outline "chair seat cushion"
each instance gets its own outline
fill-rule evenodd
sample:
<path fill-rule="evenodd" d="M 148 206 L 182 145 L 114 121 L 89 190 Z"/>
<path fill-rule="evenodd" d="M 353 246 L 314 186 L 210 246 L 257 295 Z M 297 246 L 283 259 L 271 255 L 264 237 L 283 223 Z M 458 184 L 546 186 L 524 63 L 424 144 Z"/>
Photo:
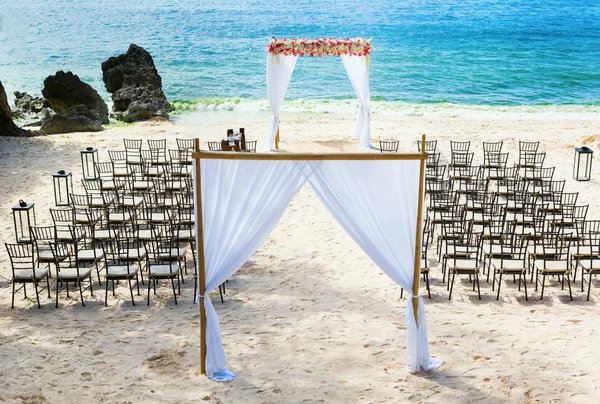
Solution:
<path fill-rule="evenodd" d="M 595 258 L 597 259 L 582 259 L 579 263 L 579 264 L 585 272 L 590 272 L 594 273 L 596 272 L 600 272 L 600 258 Z"/>
<path fill-rule="evenodd" d="M 98 240 L 106 240 L 115 238 L 115 234 L 114 230 L 106 229 L 102 229 L 98 230 L 93 231 L 93 239 Z"/>
<path fill-rule="evenodd" d="M 145 258 L 148 252 L 144 249 L 130 249 L 128 250 L 129 251 L 125 250 L 119 252 L 119 258 L 121 259 L 125 259 L 129 258 L 131 260 L 136 260 Z"/>
<path fill-rule="evenodd" d="M 108 219 L 109 222 L 117 223 L 124 222 L 128 222 L 131 220 L 131 216 L 129 212 L 125 212 L 121 213 L 110 213 Z"/>
<path fill-rule="evenodd" d="M 556 261 L 546 260 L 546 261 L 538 259 L 539 260 L 535 260 L 534 264 L 538 271 L 544 273 L 556 273 L 560 274 L 568 272 L 569 270 L 567 261 Z"/>
<path fill-rule="evenodd" d="M 526 269 L 523 260 L 506 260 L 500 261 L 502 260 L 494 260 L 493 262 L 494 268 L 498 271 L 506 273 L 515 273 L 524 272 Z"/>
<path fill-rule="evenodd" d="M 55 256 L 52 250 L 43 250 L 39 252 L 38 257 L 38 261 L 43 262 L 50 262 L 61 261 L 69 257 L 67 254 L 62 254 Z"/>
<path fill-rule="evenodd" d="M 168 277 L 177 275 L 181 271 L 179 264 L 173 263 L 172 265 L 166 264 L 150 264 L 148 275 L 152 277 Z"/>
<path fill-rule="evenodd" d="M 107 268 L 107 272 L 106 276 L 109 277 L 114 276 L 112 277 L 135 276 L 139 270 L 138 265 L 109 265 Z"/>
<path fill-rule="evenodd" d="M 32 269 L 23 269 L 15 270 L 14 274 L 13 279 L 18 280 L 31 279 L 35 279 L 39 280 L 47 276 L 48 272 L 48 269 L 38 268 L 34 268 L 36 269 L 30 268 Z"/>
<path fill-rule="evenodd" d="M 89 276 L 93 268 L 61 268 L 57 275 L 57 279 L 74 279 L 85 278 Z"/>
<path fill-rule="evenodd" d="M 185 256 L 186 252 L 186 248 L 184 247 L 181 247 L 177 248 L 171 248 L 170 251 L 159 252 L 159 256 L 161 259 L 168 258 L 177 258 Z"/>
<path fill-rule="evenodd" d="M 476 260 L 463 260 L 459 259 L 457 260 L 451 264 L 451 270 L 457 272 L 479 272 L 479 266 Z"/>
<path fill-rule="evenodd" d="M 79 251 L 77 256 L 79 260 L 89 261 L 93 261 L 102 259 L 104 257 L 104 253 L 102 249 L 86 249 Z"/>

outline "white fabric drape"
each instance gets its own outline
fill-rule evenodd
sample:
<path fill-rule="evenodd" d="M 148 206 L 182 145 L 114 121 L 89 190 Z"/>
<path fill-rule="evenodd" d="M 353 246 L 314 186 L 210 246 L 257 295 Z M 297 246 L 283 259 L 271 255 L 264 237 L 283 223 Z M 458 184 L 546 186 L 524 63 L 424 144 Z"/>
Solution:
<path fill-rule="evenodd" d="M 417 217 L 420 161 L 373 161 L 312 161 L 308 163 L 312 174 L 309 182 L 316 193 L 332 214 L 346 231 L 378 266 L 399 285 L 407 290 L 411 290 L 414 276 L 415 228 Z M 412 295 L 407 302 L 407 369 L 411 372 L 434 369 L 440 366 L 442 362 L 429 357 L 423 300 L 419 297 L 418 329 L 412 310 Z"/>
<path fill-rule="evenodd" d="M 343 55 L 341 58 L 343 63 L 360 103 L 360 108 L 357 114 L 356 122 L 353 131 L 352 136 L 360 139 L 360 148 L 372 148 L 370 140 L 370 102 L 369 79 L 369 68 L 365 57 L 350 55 Z"/>
<path fill-rule="evenodd" d="M 306 181 L 302 171 L 306 163 L 302 161 L 262 161 L 240 160 L 218 160 L 206 159 L 201 161 L 201 177 L 204 256 L 206 287 L 204 301 L 207 320 L 206 332 L 207 354 L 206 365 L 207 375 L 214 380 L 229 381 L 234 379 L 235 375 L 224 367 L 225 355 L 222 343 L 217 315 L 207 294 L 220 285 L 244 264 L 264 242 L 283 214 L 289 203 Z"/>
<path fill-rule="evenodd" d="M 267 61 L 267 86 L 268 98 L 272 112 L 272 118 L 267 140 L 264 147 L 264 151 L 270 151 L 273 147 L 279 124 L 279 112 L 297 60 L 297 56 L 289 55 L 275 55 L 268 52 Z"/>
<path fill-rule="evenodd" d="M 418 201 L 419 161 L 343 161 L 225 160 L 205 159 L 201 161 L 202 218 L 206 290 L 203 296 L 207 320 L 206 333 L 207 353 L 206 366 L 208 377 L 220 381 L 232 381 L 236 376 L 225 368 L 225 357 L 217 316 L 208 294 L 238 270 L 264 242 L 282 216 L 290 201 L 308 179 L 316 193 L 340 224 L 379 267 L 404 289 L 412 291 L 415 245 L 415 229 Z M 412 295 L 407 304 L 407 369 L 412 372 L 435 369 L 443 362 L 429 358 L 424 305 L 419 296 L 418 330 L 412 313 Z"/>

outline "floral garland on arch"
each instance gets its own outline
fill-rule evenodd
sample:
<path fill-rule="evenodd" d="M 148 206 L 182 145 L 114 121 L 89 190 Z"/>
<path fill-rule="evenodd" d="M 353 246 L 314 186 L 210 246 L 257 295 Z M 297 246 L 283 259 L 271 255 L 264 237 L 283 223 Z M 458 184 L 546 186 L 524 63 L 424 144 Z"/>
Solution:
<path fill-rule="evenodd" d="M 284 38 L 280 40 L 273 37 L 268 48 L 268 52 L 276 56 L 282 55 L 287 56 L 291 55 L 296 56 L 315 56 L 322 57 L 323 55 L 330 56 L 337 56 L 348 55 L 365 57 L 368 61 L 372 48 L 370 39 L 356 38 L 337 39 L 329 38 L 319 38 L 312 40 L 301 39 L 294 38 L 290 40 Z"/>

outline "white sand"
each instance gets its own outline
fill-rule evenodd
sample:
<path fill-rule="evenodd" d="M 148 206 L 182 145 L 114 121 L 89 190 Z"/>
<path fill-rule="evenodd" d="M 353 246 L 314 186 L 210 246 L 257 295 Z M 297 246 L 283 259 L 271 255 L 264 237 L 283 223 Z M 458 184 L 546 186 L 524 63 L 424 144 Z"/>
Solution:
<path fill-rule="evenodd" d="M 85 293 L 86 307 L 81 307 L 76 293 L 68 300 L 63 291 L 58 311 L 44 294 L 41 311 L 35 306 L 30 287 L 27 301 L 18 293 L 15 310 L 10 310 L 10 265 L 4 247 L 0 248 L 0 402 L 178 402 L 269 403 L 292 402 L 570 402 L 600 402 L 600 375 L 597 361 L 600 321 L 596 302 L 600 301 L 600 282 L 594 283 L 589 303 L 574 284 L 574 302 L 553 282 L 540 302 L 531 284 L 528 303 L 512 282 L 505 283 L 498 303 L 490 284 L 482 283 L 482 301 L 478 301 L 467 280 L 457 283 L 450 302 L 434 253 L 432 259 L 432 300 L 426 299 L 431 354 L 446 363 L 436 371 L 411 375 L 405 371 L 405 300 L 399 299 L 400 288 L 381 272 L 340 228 L 308 187 L 300 192 L 264 246 L 229 281 L 224 305 L 212 294 L 220 320 L 228 367 L 240 376 L 231 384 L 215 383 L 199 375 L 199 314 L 193 302 L 191 282 L 185 282 L 178 307 L 165 284 L 146 307 L 144 289 L 133 308 L 126 287 L 119 287 L 116 298 L 109 297 L 109 307 L 103 307 L 104 290 L 95 283 L 95 297 Z M 186 119 L 179 123 L 148 123 L 91 134 L 71 134 L 29 139 L 0 139 L 0 226 L 3 241 L 14 241 L 11 208 L 20 199 L 36 202 L 38 224 L 49 224 L 53 197 L 51 172 L 61 169 L 74 170 L 77 190 L 81 191 L 79 149 L 96 144 L 107 159 L 107 149 L 122 149 L 122 138 L 168 138 L 173 149 L 176 137 L 200 137 L 203 141 L 220 139 L 228 127 L 245 127 L 248 139 L 257 139 L 261 148 L 269 121 L 268 114 L 240 116 L 232 112 Z M 373 140 L 392 138 L 401 140 L 401 151 L 416 151 L 415 141 L 422 132 L 439 141 L 441 150 L 449 156 L 449 140 L 472 140 L 477 162 L 482 160 L 481 141 L 503 140 L 514 161 L 519 140 L 540 140 L 549 165 L 558 165 L 554 178 L 567 180 L 566 191 L 580 191 L 578 204 L 590 204 L 589 217 L 600 218 L 600 170 L 596 165 L 591 183 L 578 183 L 571 178 L 573 147 L 585 144 L 595 149 L 600 145 L 600 121 L 519 119 L 480 120 L 452 118 L 392 117 L 373 114 Z M 357 141 L 349 138 L 354 116 L 326 114 L 283 114 L 281 148 L 290 151 L 338 152 L 357 151 Z"/>

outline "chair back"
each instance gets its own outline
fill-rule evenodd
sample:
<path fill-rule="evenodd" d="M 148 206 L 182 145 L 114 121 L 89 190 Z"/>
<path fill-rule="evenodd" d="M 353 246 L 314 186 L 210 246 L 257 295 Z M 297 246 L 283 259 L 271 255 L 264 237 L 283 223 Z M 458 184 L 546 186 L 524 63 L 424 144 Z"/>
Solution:
<path fill-rule="evenodd" d="M 451 149 L 451 153 L 468 153 L 470 148 L 470 141 L 451 141 L 450 143 Z"/>
<path fill-rule="evenodd" d="M 427 140 L 425 143 L 425 148 L 424 152 L 431 155 L 431 154 L 435 154 L 437 149 L 437 140 Z M 418 152 L 421 153 L 423 152 L 422 147 L 422 142 L 421 140 L 417 140 Z"/>
<path fill-rule="evenodd" d="M 222 144 L 223 143 L 219 142 L 208 141 L 207 144 L 208 142 L 209 151 L 222 151 Z"/>
<path fill-rule="evenodd" d="M 31 277 L 34 278 L 36 265 L 35 266 L 34 248 L 32 244 L 16 243 L 18 244 L 5 243 L 5 247 L 8 253 L 10 259 L 13 277 L 15 277 L 18 270 L 21 276 L 24 274 L 20 271 L 26 271 L 24 275 L 31 273 Z"/>
<path fill-rule="evenodd" d="M 380 141 L 380 151 L 383 152 L 396 152 L 398 151 L 399 141 Z"/>

